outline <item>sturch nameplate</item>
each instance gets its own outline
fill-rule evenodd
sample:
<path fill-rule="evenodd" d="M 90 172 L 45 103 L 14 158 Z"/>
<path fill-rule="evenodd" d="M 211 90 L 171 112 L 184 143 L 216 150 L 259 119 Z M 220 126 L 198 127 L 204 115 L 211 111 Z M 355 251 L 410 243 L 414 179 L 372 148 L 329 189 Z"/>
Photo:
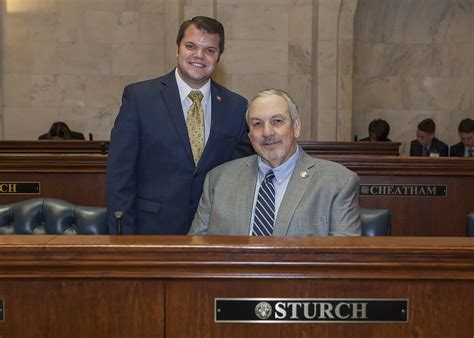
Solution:
<path fill-rule="evenodd" d="M 254 298 L 215 298 L 215 322 L 238 322 L 261 323 L 355 323 L 408 322 L 408 299 L 402 299 L 290 299 L 264 298 L 260 299 Z"/>
<path fill-rule="evenodd" d="M 0 194 L 40 194 L 40 183 L 38 182 L 0 182 Z"/>
<path fill-rule="evenodd" d="M 362 184 L 360 187 L 360 196 L 403 196 L 426 197 L 447 197 L 447 185 L 411 185 L 395 184 L 391 185 L 383 184 Z"/>
<path fill-rule="evenodd" d="M 4 320 L 4 300 L 2 299 L 0 299 L 0 322 L 3 322 Z"/>

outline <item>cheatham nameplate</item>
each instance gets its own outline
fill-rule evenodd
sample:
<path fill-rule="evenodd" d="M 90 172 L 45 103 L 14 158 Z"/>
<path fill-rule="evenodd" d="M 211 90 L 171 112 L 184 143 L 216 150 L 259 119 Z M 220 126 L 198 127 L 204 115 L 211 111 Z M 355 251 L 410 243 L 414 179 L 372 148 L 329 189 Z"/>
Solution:
<path fill-rule="evenodd" d="M 215 298 L 215 322 L 238 322 L 261 323 L 379 323 L 408 322 L 408 299 L 333 299 L 319 298 L 315 299 L 263 298 Z"/>
<path fill-rule="evenodd" d="M 40 194 L 40 182 L 0 182 L 0 195 L 3 194 Z"/>
<path fill-rule="evenodd" d="M 389 184 L 360 184 L 360 196 L 392 196 L 435 197 L 447 197 L 447 185 L 417 185 Z"/>

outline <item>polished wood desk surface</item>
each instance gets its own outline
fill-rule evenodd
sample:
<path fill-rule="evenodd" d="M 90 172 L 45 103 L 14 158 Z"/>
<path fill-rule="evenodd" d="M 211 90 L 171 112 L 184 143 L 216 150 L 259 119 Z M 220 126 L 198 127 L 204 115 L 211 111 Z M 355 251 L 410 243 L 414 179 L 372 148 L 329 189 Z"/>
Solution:
<path fill-rule="evenodd" d="M 0 140 L 0 153 L 97 153 L 106 154 L 108 150 L 109 141 L 96 141 L 74 140 Z"/>
<path fill-rule="evenodd" d="M 155 236 L 122 236 L 15 235 L 0 237 L 0 278 L 14 277 L 19 278 L 49 278 L 53 276 L 70 277 L 118 277 L 201 278 L 205 277 L 246 278 L 393 278 L 395 273 L 398 279 L 474 279 L 474 238 L 410 237 L 271 237 L 265 238 L 245 237 Z"/>
<path fill-rule="evenodd" d="M 110 141 L 56 140 L 0 140 L 0 153 L 100 153 L 105 154 L 108 150 Z M 351 142 L 329 141 L 300 141 L 299 144 L 310 154 L 362 155 L 360 154 L 382 156 L 395 156 L 399 155 L 399 147 L 401 143 L 397 142 Z"/>

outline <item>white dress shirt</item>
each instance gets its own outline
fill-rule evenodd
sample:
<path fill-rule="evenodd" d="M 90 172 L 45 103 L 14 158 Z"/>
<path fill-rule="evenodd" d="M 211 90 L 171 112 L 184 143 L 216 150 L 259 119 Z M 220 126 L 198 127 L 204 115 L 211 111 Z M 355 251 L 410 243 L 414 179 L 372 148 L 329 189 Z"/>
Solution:
<path fill-rule="evenodd" d="M 204 113 L 204 120 L 205 144 L 209 137 L 211 125 L 211 121 L 212 107 L 210 79 L 201 88 L 197 89 L 192 88 L 182 80 L 176 67 L 175 71 L 175 75 L 179 92 L 181 103 L 185 121 L 187 117 L 187 113 L 193 102 L 188 96 L 191 91 L 199 90 L 203 94 L 203 98 L 201 103 L 203 107 Z"/>

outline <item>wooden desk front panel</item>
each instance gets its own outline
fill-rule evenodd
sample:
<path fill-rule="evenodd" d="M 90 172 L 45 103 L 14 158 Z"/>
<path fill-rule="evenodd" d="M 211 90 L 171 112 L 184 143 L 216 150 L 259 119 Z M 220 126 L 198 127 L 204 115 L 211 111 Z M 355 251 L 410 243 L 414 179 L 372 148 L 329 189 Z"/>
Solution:
<path fill-rule="evenodd" d="M 302 337 L 335 338 L 385 338 L 436 337 L 449 338 L 470 337 L 474 335 L 474 324 L 472 320 L 474 300 L 474 285 L 472 281 L 400 280 L 393 279 L 389 280 L 354 280 L 346 279 L 288 280 L 232 280 L 172 281 L 167 286 L 166 319 L 167 337 L 173 338 L 188 337 L 212 338 L 217 337 L 235 338 L 248 337 L 271 338 Z M 409 323 L 223 323 L 214 323 L 214 298 L 374 298 L 409 299 Z"/>
<path fill-rule="evenodd" d="M 93 206 L 106 206 L 106 173 L 76 172 L 19 172 L 15 173 L 0 173 L 0 181 L 17 182 L 40 182 L 40 194 L 0 194 L 0 204 L 6 204 L 27 199 L 45 197 L 62 199 L 69 202 L 80 205 Z"/>
<path fill-rule="evenodd" d="M 0 154 L 0 182 L 6 183 L 21 182 L 40 182 L 41 194 L 26 194 L 0 193 L 0 205 L 28 199 L 42 197 L 62 199 L 79 205 L 96 206 L 106 206 L 106 165 L 107 157 L 95 154 Z"/>
<path fill-rule="evenodd" d="M 90 338 L 95 337 L 99 338 L 138 337 L 143 338 L 164 337 L 164 282 L 155 280 L 73 280 L 55 278 L 51 280 L 0 280 L 0 298 L 4 298 L 5 306 L 5 321 L 0 324 L 0 337 L 43 338 Z"/>
<path fill-rule="evenodd" d="M 43 338 L 68 338 L 167 337 L 171 338 L 206 337 L 212 338 L 255 337 L 299 337 L 404 338 L 433 337 L 448 338 L 473 337 L 472 310 L 474 306 L 474 238 L 362 237 L 289 238 L 158 236 L 21 236 L 0 236 L 0 298 L 5 299 L 5 319 L 0 325 L 0 337 Z M 214 323 L 214 301 L 215 297 L 295 298 L 409 298 L 409 323 L 319 324 L 280 324 Z"/>
<path fill-rule="evenodd" d="M 445 185 L 448 193 L 443 197 L 419 196 L 360 196 L 360 206 L 368 208 L 381 208 L 390 210 L 392 218 L 392 228 L 391 235 L 396 236 L 466 236 L 466 217 L 469 212 L 474 212 L 474 177 L 432 176 L 361 176 L 361 184 L 388 184 L 411 185 Z"/>

